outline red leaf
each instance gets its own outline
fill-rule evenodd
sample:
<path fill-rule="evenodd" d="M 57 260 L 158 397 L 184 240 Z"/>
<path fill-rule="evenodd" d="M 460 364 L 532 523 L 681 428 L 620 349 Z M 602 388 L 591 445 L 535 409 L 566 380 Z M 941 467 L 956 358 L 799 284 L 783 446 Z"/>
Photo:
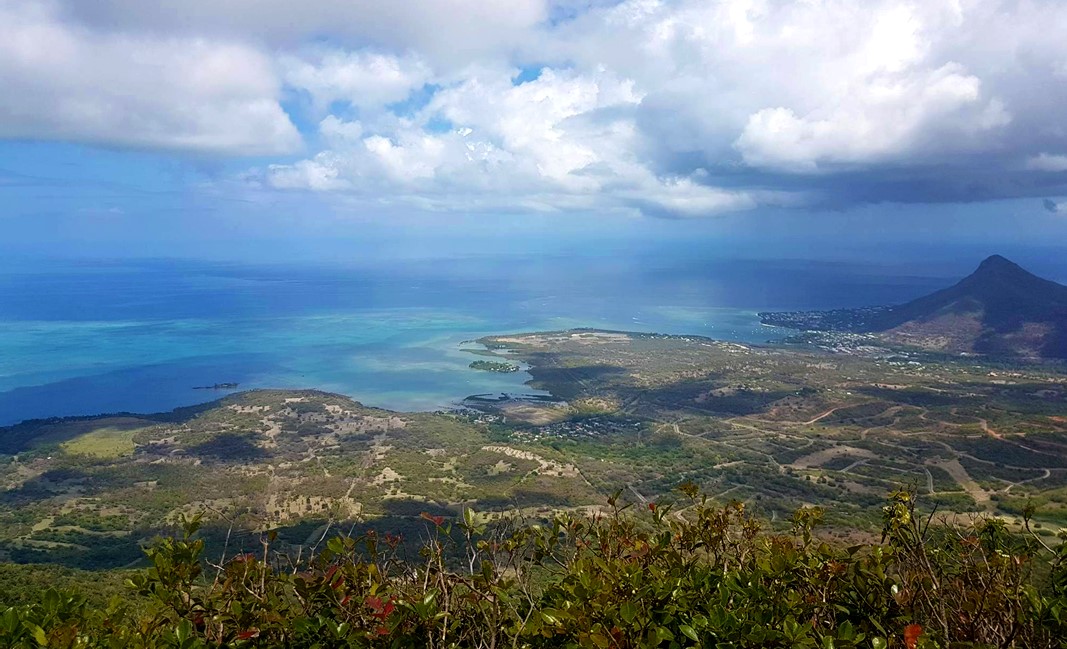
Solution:
<path fill-rule="evenodd" d="M 248 630 L 242 631 L 237 634 L 237 638 L 241 640 L 255 638 L 259 637 L 260 631 L 258 628 L 253 628 Z"/>
<path fill-rule="evenodd" d="M 375 610 L 371 615 L 381 621 L 383 621 L 391 615 L 395 609 L 394 601 L 392 597 L 383 604 L 381 600 L 377 600 L 377 606 L 371 606 Z"/>
<path fill-rule="evenodd" d="M 904 628 L 904 641 L 906 649 L 915 649 L 917 645 L 918 640 L 921 636 L 923 632 L 922 626 L 918 624 L 910 624 Z"/>
<path fill-rule="evenodd" d="M 440 527 L 444 521 L 444 517 L 439 515 L 431 515 L 427 512 L 421 512 L 421 518 L 428 521 L 433 522 L 436 526 Z"/>

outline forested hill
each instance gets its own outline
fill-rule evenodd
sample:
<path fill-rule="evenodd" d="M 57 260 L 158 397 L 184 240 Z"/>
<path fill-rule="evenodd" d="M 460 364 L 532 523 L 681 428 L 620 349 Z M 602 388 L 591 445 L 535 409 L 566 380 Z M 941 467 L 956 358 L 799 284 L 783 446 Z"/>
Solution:
<path fill-rule="evenodd" d="M 973 273 L 952 286 L 901 305 L 876 308 L 848 309 L 820 312 L 761 313 L 763 323 L 808 330 L 877 333 L 887 341 L 945 352 L 1052 358 L 1067 358 L 1067 287 L 1036 276 L 1002 256 L 994 255 L 983 261 Z"/>

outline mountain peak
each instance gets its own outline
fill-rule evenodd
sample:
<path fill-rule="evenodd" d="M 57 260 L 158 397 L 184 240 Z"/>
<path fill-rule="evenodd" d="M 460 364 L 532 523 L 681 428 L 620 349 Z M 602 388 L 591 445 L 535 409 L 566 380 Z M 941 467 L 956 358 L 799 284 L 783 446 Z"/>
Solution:
<path fill-rule="evenodd" d="M 981 262 L 975 271 L 954 285 L 904 304 L 884 308 L 830 311 L 820 319 L 806 314 L 803 324 L 810 329 L 884 334 L 890 340 L 938 351 L 954 351 L 1000 355 L 1067 359 L 1067 287 L 1039 277 L 1000 255 L 992 255 Z M 773 318 L 764 322 L 775 323 Z"/>
<path fill-rule="evenodd" d="M 1001 286 L 1001 288 L 1010 287 L 1018 291 L 1039 293 L 1046 291 L 1051 283 L 1036 276 L 1017 264 L 1000 255 L 992 255 L 984 260 L 972 274 L 961 281 L 960 286 L 971 290 L 981 287 Z"/>
<path fill-rule="evenodd" d="M 1023 270 L 1019 265 L 1000 255 L 994 254 L 983 260 L 977 268 L 976 272 L 1000 270 Z"/>

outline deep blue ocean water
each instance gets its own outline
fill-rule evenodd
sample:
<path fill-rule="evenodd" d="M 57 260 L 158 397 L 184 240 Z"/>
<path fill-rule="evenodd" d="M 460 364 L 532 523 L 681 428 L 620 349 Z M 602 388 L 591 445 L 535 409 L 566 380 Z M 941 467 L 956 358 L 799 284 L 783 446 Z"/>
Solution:
<path fill-rule="evenodd" d="M 489 392 L 527 392 L 525 372 L 504 375 L 468 369 L 473 357 L 461 343 L 485 334 L 579 327 L 592 327 L 707 336 L 756 344 L 784 334 L 758 324 L 757 310 L 842 307 L 900 302 L 952 283 L 943 273 L 909 273 L 896 266 L 789 261 L 707 260 L 697 252 L 658 251 L 624 257 L 482 256 L 434 261 L 356 262 L 346 266 L 244 265 L 168 260 L 100 262 L 44 261 L 0 266 L 0 426 L 31 418 L 116 412 L 155 412 L 214 399 L 227 392 L 192 388 L 234 381 L 243 389 L 260 387 L 317 388 L 346 394 L 366 404 L 404 410 L 446 408 L 468 395 Z"/>

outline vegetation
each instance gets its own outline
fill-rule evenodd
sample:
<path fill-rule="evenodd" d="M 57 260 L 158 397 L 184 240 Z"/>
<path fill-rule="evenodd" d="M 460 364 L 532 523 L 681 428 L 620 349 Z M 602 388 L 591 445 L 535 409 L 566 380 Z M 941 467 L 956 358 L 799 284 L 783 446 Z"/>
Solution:
<path fill-rule="evenodd" d="M 137 430 L 126 430 L 115 428 L 103 427 L 79 436 L 63 444 L 63 449 L 69 453 L 106 458 L 114 458 L 132 454 L 136 447 L 134 440 Z"/>
<path fill-rule="evenodd" d="M 146 551 L 151 566 L 127 579 L 130 594 L 98 609 L 76 590 L 51 590 L 0 612 L 0 643 L 8 647 L 409 647 L 585 647 L 848 648 L 1025 647 L 1033 649 L 1067 647 L 1067 544 L 1050 550 L 1034 537 L 1011 535 L 997 519 L 979 518 L 962 526 L 919 513 L 913 493 L 895 491 L 882 511 L 883 541 L 844 547 L 819 538 L 820 509 L 798 509 L 787 532 L 767 531 L 739 502 L 717 507 L 688 485 L 681 488 L 687 499 L 673 505 L 650 503 L 645 510 L 629 511 L 614 497 L 603 513 L 592 517 L 560 514 L 542 526 L 508 519 L 491 522 L 468 508 L 458 522 L 425 513 L 425 540 L 416 558 L 404 558 L 396 535 L 334 536 L 311 561 L 276 549 L 277 535 L 264 534 L 260 550 L 206 562 L 197 518 L 182 522 L 183 534 L 158 541 Z"/>
<path fill-rule="evenodd" d="M 826 507 L 828 529 L 840 536 L 878 533 L 877 506 L 886 490 L 908 484 L 947 511 L 998 516 L 1017 532 L 1028 501 L 1040 506 L 1034 527 L 1049 535 L 1067 525 L 1067 409 L 1067 375 L 1056 365 L 994 364 L 973 359 L 914 360 L 741 345 L 700 338 L 581 330 L 487 338 L 488 349 L 508 348 L 507 356 L 485 356 L 486 361 L 530 364 L 534 384 L 554 397 L 469 401 L 470 408 L 434 413 L 395 413 L 363 406 L 345 397 L 312 391 L 255 391 L 231 395 L 213 403 L 156 415 L 121 415 L 36 421 L 0 431 L 0 560 L 97 569 L 137 565 L 144 543 L 184 515 L 204 512 L 203 537 L 210 553 L 222 547 L 230 525 L 242 540 L 271 529 L 287 542 L 303 543 L 330 523 L 360 530 L 417 530 L 421 511 L 453 517 L 469 506 L 493 515 L 548 516 L 557 511 L 586 512 L 621 486 L 623 499 L 641 507 L 689 480 L 720 500 L 738 499 L 755 515 L 782 522 L 800 505 Z"/>
<path fill-rule="evenodd" d="M 501 373 L 512 373 L 519 371 L 519 366 L 512 363 L 496 361 L 477 360 L 470 363 L 469 366 L 472 369 Z"/>
<path fill-rule="evenodd" d="M 501 441 L 539 443 L 561 451 L 602 494 L 626 484 L 628 493 L 654 497 L 689 479 L 709 492 L 740 499 L 766 516 L 784 516 L 805 502 L 831 508 L 835 523 L 875 531 L 872 503 L 894 485 L 909 484 L 950 511 L 998 514 L 1018 530 L 1022 505 L 1029 499 L 1040 504 L 1041 524 L 1056 526 L 1067 524 L 1067 468 L 1062 455 L 1067 442 L 1067 378 L 1062 365 L 892 354 L 874 348 L 833 352 L 748 346 L 696 337 L 581 330 L 490 337 L 481 341 L 490 349 L 506 345 L 509 357 L 530 363 L 533 386 L 567 398 L 573 412 L 588 402 L 603 407 L 597 417 L 540 423 L 537 414 L 558 412 L 549 406 L 485 404 L 507 417 L 508 431 L 498 426 Z"/>
<path fill-rule="evenodd" d="M 1067 523 L 1067 376 L 1059 366 L 908 356 L 744 346 L 699 338 L 578 330 L 486 339 L 486 349 L 509 349 L 500 362 L 524 361 L 547 397 L 483 399 L 447 413 L 396 413 L 365 407 L 347 398 L 315 391 L 253 391 L 161 415 L 119 415 L 26 422 L 0 431 L 0 558 L 0 566 L 1 647 L 374 646 L 831 647 L 1057 647 L 1066 585 L 1058 536 Z M 711 497 L 675 503 L 668 504 L 679 485 L 692 483 Z M 913 494 L 946 514 L 945 519 L 918 515 Z M 194 517 L 188 536 L 157 538 Z M 905 485 L 884 511 L 883 494 Z M 908 645 L 903 633 L 923 631 Z"/>

